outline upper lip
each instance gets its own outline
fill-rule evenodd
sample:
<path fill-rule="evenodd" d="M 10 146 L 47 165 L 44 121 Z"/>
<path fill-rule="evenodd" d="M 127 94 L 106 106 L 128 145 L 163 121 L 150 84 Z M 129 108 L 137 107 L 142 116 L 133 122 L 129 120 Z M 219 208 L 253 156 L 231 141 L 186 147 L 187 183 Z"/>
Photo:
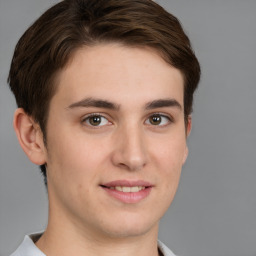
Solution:
<path fill-rule="evenodd" d="M 141 180 L 132 181 L 126 180 L 116 180 L 114 181 L 109 182 L 102 184 L 101 185 L 101 186 L 110 187 L 122 186 L 127 187 L 133 187 L 137 186 L 146 187 L 152 187 L 152 184 L 149 182 Z"/>

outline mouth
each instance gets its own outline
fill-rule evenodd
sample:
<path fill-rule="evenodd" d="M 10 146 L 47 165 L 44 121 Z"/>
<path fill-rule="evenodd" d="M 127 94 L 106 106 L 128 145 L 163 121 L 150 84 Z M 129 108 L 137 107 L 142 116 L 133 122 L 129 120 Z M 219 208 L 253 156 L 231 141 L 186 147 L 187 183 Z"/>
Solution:
<path fill-rule="evenodd" d="M 134 192 L 135 193 L 147 188 L 149 187 L 139 186 L 134 186 L 130 187 L 126 186 L 121 186 L 109 187 L 102 185 L 100 185 L 104 188 L 105 188 L 118 191 L 126 193 Z"/>
<path fill-rule="evenodd" d="M 116 180 L 118 181 L 113 181 L 105 184 L 101 184 L 100 187 L 101 187 L 106 191 L 108 195 L 124 203 L 137 203 L 149 196 L 150 193 L 153 187 L 153 185 L 147 182 L 143 181 L 136 181 Z"/>

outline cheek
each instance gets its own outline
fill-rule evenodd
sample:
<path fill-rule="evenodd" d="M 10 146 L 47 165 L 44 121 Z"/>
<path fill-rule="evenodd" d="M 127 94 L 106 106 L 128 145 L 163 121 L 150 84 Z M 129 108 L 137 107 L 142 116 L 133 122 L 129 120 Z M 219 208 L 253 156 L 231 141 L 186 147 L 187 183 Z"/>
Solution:
<path fill-rule="evenodd" d="M 79 202 L 80 200 L 87 201 L 85 195 L 90 195 L 94 188 L 92 185 L 97 183 L 97 171 L 96 173 L 97 166 L 95 166 L 97 155 L 94 150 L 87 147 L 83 140 L 77 140 L 73 137 L 60 140 L 55 137 L 55 139 L 50 141 L 48 155 L 49 155 L 48 172 L 49 187 L 54 195 L 55 198 L 59 198 L 60 201 L 69 208 L 75 208 L 79 209 L 84 207 Z"/>
<path fill-rule="evenodd" d="M 155 158 L 154 159 L 156 167 L 159 173 L 159 177 L 161 177 L 161 183 L 163 187 L 163 191 L 164 191 L 170 195 L 168 200 L 172 200 L 177 189 L 179 182 L 181 172 L 183 163 L 184 155 L 186 151 L 186 139 L 180 136 L 180 138 L 177 137 L 172 139 L 168 139 L 164 140 L 162 144 L 154 148 L 154 154 Z"/>
<path fill-rule="evenodd" d="M 183 164 L 184 158 L 185 153 L 186 155 L 186 144 L 185 135 L 183 139 L 182 136 L 180 139 L 176 137 L 171 139 L 169 138 L 163 139 L 162 143 L 156 144 L 155 142 L 155 147 L 153 148 L 154 152 L 155 158 L 159 165 L 163 167 L 166 172 L 175 172 L 180 170 Z"/>
<path fill-rule="evenodd" d="M 81 179 L 82 172 L 84 171 L 84 165 L 86 161 L 83 155 L 83 151 L 81 147 L 81 142 L 77 141 L 76 144 L 76 139 L 61 132 L 48 137 L 48 156 L 47 167 L 49 179 L 56 184 L 60 183 L 65 185 L 66 189 L 76 183 Z"/>
<path fill-rule="evenodd" d="M 88 183 L 88 180 L 94 180 L 98 172 L 100 167 L 104 169 L 105 160 L 108 154 L 105 144 L 90 136 L 86 136 L 83 134 L 70 136 L 66 136 L 72 132 L 66 131 L 64 132 L 59 132 L 56 136 L 52 136 L 49 140 L 49 148 L 48 152 L 49 158 L 49 168 L 54 172 L 55 178 L 64 182 L 65 179 L 68 184 L 72 183 L 77 184 L 83 184 Z"/>

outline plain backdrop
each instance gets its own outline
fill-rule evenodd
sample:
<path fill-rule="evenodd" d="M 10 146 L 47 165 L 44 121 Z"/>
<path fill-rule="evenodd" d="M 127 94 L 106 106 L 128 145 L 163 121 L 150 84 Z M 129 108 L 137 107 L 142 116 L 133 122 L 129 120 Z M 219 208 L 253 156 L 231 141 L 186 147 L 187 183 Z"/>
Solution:
<path fill-rule="evenodd" d="M 161 222 L 159 238 L 170 247 L 176 254 L 184 256 L 256 256 L 256 113 L 256 0 L 159 0 L 158 2 L 181 20 L 184 28 L 191 40 L 202 67 L 202 79 L 195 98 L 192 133 L 188 140 L 190 153 L 186 164 L 183 169 L 180 185 L 175 199 L 169 210 Z M 1 138 L 0 153 L 0 256 L 9 255 L 19 244 L 27 233 L 43 230 L 47 222 L 47 194 L 38 167 L 29 162 L 19 146 L 12 127 L 12 119 L 16 104 L 6 82 L 14 48 L 19 38 L 28 26 L 57 0 L 0 0 L 0 134 Z"/>

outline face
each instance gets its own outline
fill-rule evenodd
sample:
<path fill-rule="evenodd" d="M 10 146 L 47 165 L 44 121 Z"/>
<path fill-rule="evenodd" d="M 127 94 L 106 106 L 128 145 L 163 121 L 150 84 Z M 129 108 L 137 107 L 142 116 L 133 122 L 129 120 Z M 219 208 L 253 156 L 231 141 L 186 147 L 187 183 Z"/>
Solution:
<path fill-rule="evenodd" d="M 58 89 L 51 101 L 47 129 L 47 148 L 45 154 L 47 166 L 50 215 L 58 214 L 58 219 L 65 219 L 65 223 L 70 222 L 91 232 L 113 237 L 123 237 L 141 235 L 156 229 L 159 221 L 173 200 L 178 184 L 182 166 L 187 156 L 186 133 L 184 124 L 183 101 L 183 79 L 180 71 L 167 64 L 157 53 L 150 49 L 132 48 L 114 44 L 106 44 L 78 50 L 66 68 L 62 70 L 58 79 Z"/>

